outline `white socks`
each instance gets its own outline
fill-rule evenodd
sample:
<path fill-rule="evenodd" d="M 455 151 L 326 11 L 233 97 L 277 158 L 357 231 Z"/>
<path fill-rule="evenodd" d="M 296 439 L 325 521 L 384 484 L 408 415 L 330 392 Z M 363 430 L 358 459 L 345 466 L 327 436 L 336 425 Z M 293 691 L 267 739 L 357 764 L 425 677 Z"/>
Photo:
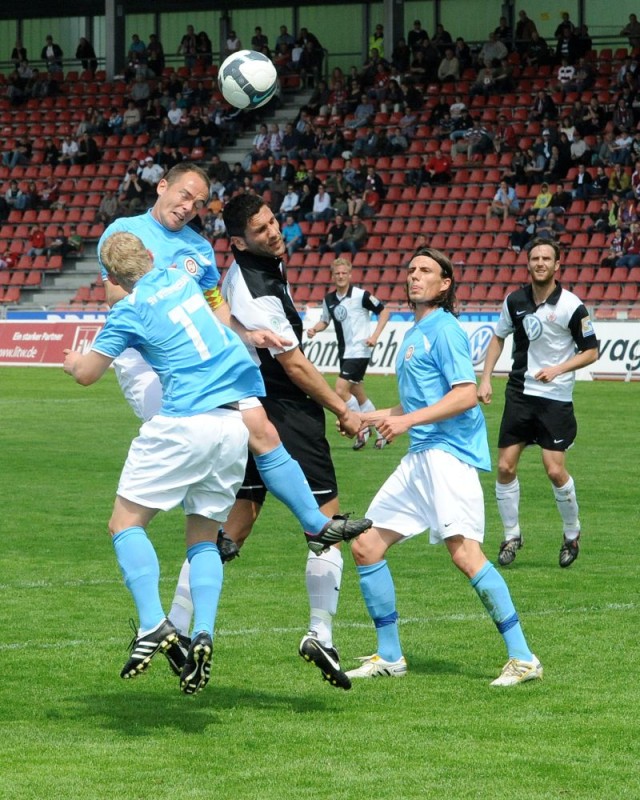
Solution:
<path fill-rule="evenodd" d="M 317 555 L 309 552 L 306 567 L 306 583 L 310 608 L 310 617 L 309 630 L 314 631 L 322 644 L 328 647 L 332 647 L 332 619 L 337 610 L 343 567 L 343 559 L 339 550 L 332 546 L 327 552 Z"/>
<path fill-rule="evenodd" d="M 179 633 L 187 636 L 189 633 L 193 611 L 193 605 L 191 598 L 189 579 L 189 561 L 185 560 L 182 566 L 175 591 L 171 609 L 168 615 L 168 617 Z"/>
<path fill-rule="evenodd" d="M 507 484 L 496 483 L 495 492 L 499 513 L 502 521 L 504 532 L 504 537 L 508 540 L 520 537 L 519 514 L 520 488 L 517 476 L 511 483 Z"/>
<path fill-rule="evenodd" d="M 565 485 L 559 488 L 553 487 L 557 507 L 563 522 L 563 531 L 564 535 L 567 540 L 575 540 L 578 536 L 580 532 L 580 524 L 578 516 L 579 512 L 575 489 L 575 485 L 571 476 Z"/>

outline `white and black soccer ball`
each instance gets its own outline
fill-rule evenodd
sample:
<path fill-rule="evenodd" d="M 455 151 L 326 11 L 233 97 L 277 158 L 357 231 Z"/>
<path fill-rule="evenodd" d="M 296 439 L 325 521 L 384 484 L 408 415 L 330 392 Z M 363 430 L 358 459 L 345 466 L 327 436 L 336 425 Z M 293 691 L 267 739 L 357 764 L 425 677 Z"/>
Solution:
<path fill-rule="evenodd" d="M 218 82 L 221 93 L 227 101 L 236 108 L 249 110 L 258 108 L 266 104 L 275 94 L 277 87 L 277 74 L 274 64 L 268 57 L 261 53 L 249 50 L 242 50 L 230 55 L 221 65 L 218 74 Z"/>

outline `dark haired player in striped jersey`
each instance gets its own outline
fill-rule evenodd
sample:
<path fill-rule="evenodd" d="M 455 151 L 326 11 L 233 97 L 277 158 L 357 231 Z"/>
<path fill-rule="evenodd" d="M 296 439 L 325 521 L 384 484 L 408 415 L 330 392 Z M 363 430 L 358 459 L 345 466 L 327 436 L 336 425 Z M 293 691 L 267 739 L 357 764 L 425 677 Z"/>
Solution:
<path fill-rule="evenodd" d="M 341 257 L 333 261 L 331 270 L 336 289 L 325 296 L 321 319 L 306 331 L 310 339 L 334 322 L 338 346 L 340 373 L 336 383 L 336 392 L 347 404 L 350 409 L 357 413 L 368 413 L 376 410 L 364 389 L 363 381 L 372 351 L 390 316 L 388 309 L 366 290 L 351 285 L 352 264 L 347 258 Z M 369 429 L 358 434 L 352 449 L 358 450 L 365 446 L 369 436 Z M 386 440 L 376 431 L 376 448 L 380 449 L 386 445 Z M 379 316 L 375 329 L 371 332 L 370 316 L 372 312 Z"/>
<path fill-rule="evenodd" d="M 506 390 L 506 399 L 498 441 L 499 451 L 496 497 L 505 532 L 498 559 L 502 566 L 512 563 L 523 541 L 519 523 L 519 503 L 520 493 L 517 468 L 522 451 L 527 445 L 538 444 L 542 449 L 542 461 L 553 488 L 557 507 L 563 521 L 563 539 L 559 556 L 559 567 L 569 567 L 579 555 L 580 522 L 574 482 L 565 465 L 565 451 L 573 444 L 577 431 L 572 398 L 576 370 L 594 363 L 598 356 L 598 341 L 587 309 L 576 295 L 562 288 L 556 278 L 560 265 L 560 252 L 557 243 L 544 239 L 534 239 L 529 247 L 528 262 L 530 284 L 511 293 L 505 299 L 495 333 L 489 345 L 477 394 L 482 403 L 490 403 L 492 395 L 491 377 L 508 335 L 513 334 L 513 363 Z"/>

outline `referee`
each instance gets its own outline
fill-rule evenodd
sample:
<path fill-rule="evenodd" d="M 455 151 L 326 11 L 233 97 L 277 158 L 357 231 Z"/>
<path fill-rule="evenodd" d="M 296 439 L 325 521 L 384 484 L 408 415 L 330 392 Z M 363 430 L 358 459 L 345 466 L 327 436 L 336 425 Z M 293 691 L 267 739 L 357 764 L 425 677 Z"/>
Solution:
<path fill-rule="evenodd" d="M 536 444 L 541 447 L 543 465 L 552 484 L 557 507 L 563 521 L 563 539 L 559 556 L 559 567 L 569 567 L 579 555 L 580 521 L 574 481 L 565 466 L 565 453 L 573 444 L 577 431 L 572 398 L 576 371 L 595 362 L 598 356 L 598 341 L 586 307 L 575 294 L 562 288 L 556 278 L 560 265 L 560 251 L 557 242 L 536 238 L 529 245 L 528 264 L 530 284 L 511 293 L 506 297 L 493 337 L 490 341 L 477 397 L 484 403 L 490 403 L 492 395 L 491 376 L 503 349 L 506 336 L 513 334 L 513 363 L 506 389 L 506 400 L 498 439 L 499 453 L 496 498 L 504 529 L 504 538 L 497 558 L 502 566 L 512 563 L 523 543 L 519 522 L 520 489 L 517 472 L 520 456 L 527 445 Z"/>

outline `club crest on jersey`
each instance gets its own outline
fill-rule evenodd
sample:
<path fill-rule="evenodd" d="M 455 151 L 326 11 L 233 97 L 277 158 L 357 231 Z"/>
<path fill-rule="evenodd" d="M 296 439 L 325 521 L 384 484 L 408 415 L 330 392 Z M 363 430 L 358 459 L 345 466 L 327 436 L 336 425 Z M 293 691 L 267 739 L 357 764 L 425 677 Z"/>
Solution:
<path fill-rule="evenodd" d="M 412 345 L 407 348 L 407 350 L 405 354 L 405 360 L 409 361 L 412 357 L 414 352 L 414 346 Z"/>
<path fill-rule="evenodd" d="M 344 306 L 340 304 L 336 308 L 334 312 L 334 316 L 337 321 L 342 322 L 347 318 L 347 311 Z"/>
<path fill-rule="evenodd" d="M 196 261 L 191 257 L 187 257 L 184 262 L 183 267 L 186 272 L 191 275 L 196 275 L 198 271 L 198 265 Z"/>
<path fill-rule="evenodd" d="M 270 321 L 270 328 L 276 331 L 279 331 L 281 327 L 281 323 L 279 319 L 277 317 L 273 317 Z"/>
<path fill-rule="evenodd" d="M 542 334 L 542 324 L 538 317 L 533 314 L 529 314 L 523 320 L 523 327 L 529 341 L 536 341 Z"/>

